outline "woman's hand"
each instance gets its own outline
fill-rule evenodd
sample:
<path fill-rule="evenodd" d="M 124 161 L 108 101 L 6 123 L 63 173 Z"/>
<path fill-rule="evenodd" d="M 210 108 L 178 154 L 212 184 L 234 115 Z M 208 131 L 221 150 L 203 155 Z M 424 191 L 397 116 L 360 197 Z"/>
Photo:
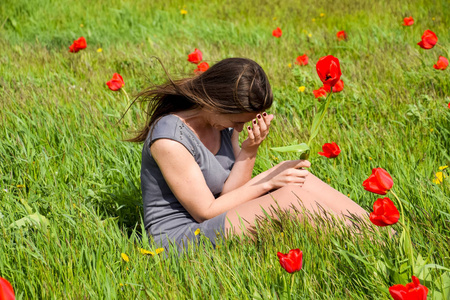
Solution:
<path fill-rule="evenodd" d="M 292 185 L 303 186 L 309 173 L 310 172 L 302 168 L 310 168 L 310 162 L 306 160 L 293 160 L 291 161 L 285 161 L 280 163 L 268 170 L 256 176 L 255 178 L 259 177 L 257 182 L 263 182 L 267 183 L 269 190 L 277 189 L 287 185 Z"/>
<path fill-rule="evenodd" d="M 266 112 L 257 115 L 255 119 L 252 120 L 252 126 L 248 126 L 247 129 L 248 136 L 246 140 L 245 139 L 241 145 L 241 149 L 245 151 L 256 151 L 261 143 L 267 136 L 269 132 L 270 123 L 275 116 L 272 114 L 268 114 Z"/>

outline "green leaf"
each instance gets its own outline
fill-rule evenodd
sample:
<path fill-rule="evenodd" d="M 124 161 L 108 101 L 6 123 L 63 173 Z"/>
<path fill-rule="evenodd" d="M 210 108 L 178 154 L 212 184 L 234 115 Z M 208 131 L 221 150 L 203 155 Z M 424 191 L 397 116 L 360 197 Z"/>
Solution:
<path fill-rule="evenodd" d="M 309 147 L 306 143 L 300 143 L 302 144 L 288 146 L 282 147 L 274 147 L 270 149 L 279 152 L 289 152 L 304 153 L 309 152 L 310 148 Z"/>
<path fill-rule="evenodd" d="M 9 225 L 9 228 L 14 228 L 14 227 L 18 228 L 25 227 L 29 225 L 36 225 L 44 227 L 48 227 L 50 225 L 48 219 L 37 212 L 36 213 L 29 215 L 26 216 L 16 221 L 15 221 Z"/>

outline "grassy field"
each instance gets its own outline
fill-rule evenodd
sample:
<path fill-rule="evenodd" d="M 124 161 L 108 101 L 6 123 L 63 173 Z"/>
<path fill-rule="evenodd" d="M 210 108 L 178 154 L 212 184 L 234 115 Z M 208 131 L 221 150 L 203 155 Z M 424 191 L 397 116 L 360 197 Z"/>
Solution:
<path fill-rule="evenodd" d="M 450 166 L 450 72 L 432 69 L 440 55 L 450 58 L 450 3 L 444 0 L 378 1 L 365 0 L 247 1 L 133 1 L 1 0 L 0 9 L 0 276 L 9 280 L 15 289 L 17 299 L 311 299 L 390 299 L 388 287 L 409 282 L 414 274 L 429 288 L 429 299 L 450 299 L 450 168 L 443 169 L 443 182 L 436 184 L 435 176 L 441 166 Z M 118 124 L 129 103 L 123 93 L 110 91 L 105 84 L 116 71 L 123 76 L 126 90 L 131 96 L 151 84 L 165 82 L 167 78 L 161 66 L 152 56 L 159 56 L 173 79 L 193 74 L 195 66 L 187 61 L 187 54 L 199 48 L 210 65 L 226 57 L 248 57 L 262 65 L 271 81 L 275 100 L 270 112 L 276 115 L 269 139 L 261 146 L 255 168 L 255 174 L 285 159 L 295 159 L 296 155 L 276 153 L 269 148 L 307 141 L 317 101 L 311 92 L 322 85 L 314 68 L 320 56 L 331 55 L 340 59 L 345 90 L 334 96 L 320 132 L 312 146 L 312 172 L 371 212 L 377 196 L 364 190 L 361 184 L 376 166 L 386 169 L 394 178 L 394 189 L 403 204 L 414 255 L 408 256 L 410 246 L 401 235 L 389 239 L 386 229 L 368 228 L 360 235 L 353 234 L 336 222 L 315 221 L 324 229 L 319 232 L 309 224 L 285 216 L 278 222 L 267 220 L 261 222 L 256 240 L 233 238 L 216 248 L 192 249 L 181 258 L 175 253 L 144 255 L 139 249 L 157 250 L 143 235 L 140 177 L 141 145 L 124 142 L 144 121 L 144 110 L 135 104 Z M 286 253 L 295 247 L 303 251 L 303 269 L 291 276 L 280 267 L 276 252 Z M 425 50 L 416 45 L 426 28 L 435 31 L 441 47 Z M 316 155 L 323 143 L 335 141 L 343 151 L 335 160 Z M 68 48 L 80 35 L 87 39 L 87 49 L 70 54 Z M 310 58 L 309 65 L 301 67 L 294 64 L 296 57 L 306 53 Z M 409 27 L 402 26 L 403 17 L 414 16 L 415 24 Z M 341 29 L 348 33 L 348 41 L 337 41 L 336 34 Z M 284 31 L 280 39 L 273 37 L 272 32 L 278 26 Z M 397 224 L 392 227 L 401 234 L 403 228 Z M 124 261 L 120 253 L 128 254 L 129 262 Z"/>

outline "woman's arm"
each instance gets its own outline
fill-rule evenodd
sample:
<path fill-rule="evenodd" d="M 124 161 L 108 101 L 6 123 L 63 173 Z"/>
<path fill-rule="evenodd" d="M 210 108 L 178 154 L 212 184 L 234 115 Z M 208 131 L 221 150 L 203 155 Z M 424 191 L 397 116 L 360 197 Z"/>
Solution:
<path fill-rule="evenodd" d="M 224 185 L 221 195 L 225 194 L 247 183 L 251 178 L 257 152 L 259 146 L 269 133 L 270 123 L 275 116 L 264 113 L 262 115 L 258 114 L 258 117 L 252 121 L 252 127 L 248 126 L 246 129 L 249 137 L 242 143 L 242 150 L 239 146 L 239 133 L 234 130 L 231 139 L 236 160 L 229 176 Z"/>
<path fill-rule="evenodd" d="M 168 185 L 175 196 L 179 201 L 197 222 L 201 222 L 219 215 L 241 204 L 258 197 L 272 190 L 288 184 L 302 185 L 308 173 L 306 170 L 299 170 L 300 167 L 309 167 L 309 162 L 301 160 L 283 162 L 271 169 L 256 176 L 243 185 L 215 199 L 207 185 L 200 168 L 194 158 L 183 145 L 175 141 L 167 139 L 159 139 L 153 143 L 150 149 L 151 153 L 158 165 Z"/>

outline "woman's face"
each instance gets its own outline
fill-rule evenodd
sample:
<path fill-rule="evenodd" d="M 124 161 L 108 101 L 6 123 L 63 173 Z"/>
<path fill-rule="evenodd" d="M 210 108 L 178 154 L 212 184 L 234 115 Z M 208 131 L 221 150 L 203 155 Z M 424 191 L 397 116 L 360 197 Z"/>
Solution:
<path fill-rule="evenodd" d="M 256 118 L 258 112 L 244 112 L 246 113 L 232 114 L 213 114 L 210 120 L 211 125 L 215 128 L 221 130 L 228 128 L 232 128 L 240 133 L 242 131 L 246 123 L 251 121 Z"/>

